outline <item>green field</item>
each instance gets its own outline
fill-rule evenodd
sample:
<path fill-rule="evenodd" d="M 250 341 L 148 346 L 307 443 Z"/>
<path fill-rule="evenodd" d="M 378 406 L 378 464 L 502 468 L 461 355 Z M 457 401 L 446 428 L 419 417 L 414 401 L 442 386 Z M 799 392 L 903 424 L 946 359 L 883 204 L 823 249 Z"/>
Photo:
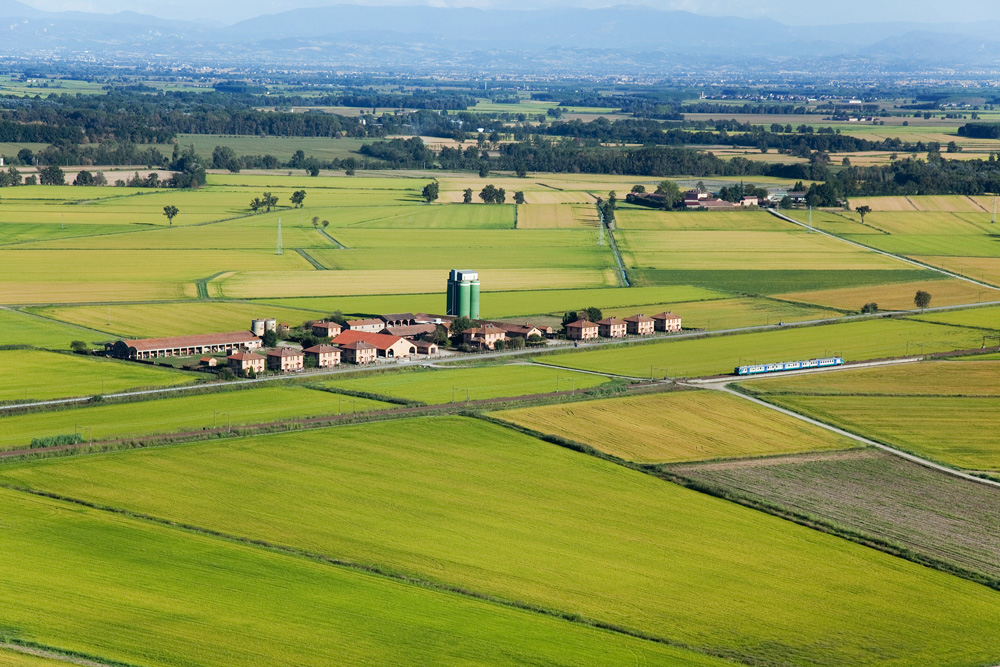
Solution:
<path fill-rule="evenodd" d="M 616 224 L 622 230 L 718 231 L 777 231 L 789 231 L 794 229 L 790 224 L 762 211 L 735 210 L 724 212 L 705 211 L 685 212 L 672 212 L 653 210 L 641 207 L 631 207 L 626 205 L 616 212 Z"/>
<path fill-rule="evenodd" d="M 192 383 L 195 376 L 131 362 L 121 362 L 95 357 L 87 357 L 33 350 L 0 350 L 0 363 L 9 375 L 7 379 L 0 388 L 0 401 L 12 401 L 41 400 L 113 393 L 142 388 L 164 387 Z"/>
<path fill-rule="evenodd" d="M 996 330 L 1000 330 L 1000 307 L 992 307 L 975 308 L 963 310 L 919 315 L 915 319 L 932 322 L 968 327 Z"/>
<path fill-rule="evenodd" d="M 389 372 L 360 378 L 329 380 L 322 384 L 327 387 L 370 392 L 433 404 L 479 400 L 585 389 L 607 383 L 607 377 L 528 365 L 507 365 L 456 369 Z"/>
<path fill-rule="evenodd" d="M 848 361 L 892 357 L 949 350 L 979 348 L 982 338 L 977 330 L 901 320 L 865 321 L 691 340 L 677 340 L 552 355 L 543 357 L 544 362 L 565 367 L 648 378 L 652 366 L 661 369 L 660 374 L 676 377 L 731 373 L 735 366 L 750 363 L 768 363 L 840 355 Z"/>
<path fill-rule="evenodd" d="M 509 292 L 483 291 L 481 299 L 481 316 L 491 318 L 509 318 L 519 316 L 561 314 L 569 310 L 578 310 L 592 306 L 611 311 L 617 309 L 645 309 L 652 313 L 651 307 L 659 304 L 689 302 L 724 298 L 726 295 L 716 291 L 683 285 L 660 287 L 646 287 L 625 289 L 607 288 L 559 290 L 550 289 Z M 374 314 L 400 312 L 444 313 L 446 305 L 443 289 L 434 293 L 384 296 L 362 296 L 268 299 L 263 303 L 330 313 L 336 310 L 353 314 Z M 440 281 L 446 281 L 447 275 L 436 271 Z"/>
<path fill-rule="evenodd" d="M 237 157 L 247 155 L 256 156 L 271 155 L 282 161 L 288 161 L 297 150 L 303 150 L 307 156 L 314 157 L 326 162 L 336 159 L 345 159 L 351 157 L 362 159 L 358 151 L 361 146 L 372 141 L 354 138 L 253 136 L 238 135 L 178 134 L 177 139 L 178 145 L 186 147 L 193 144 L 198 155 L 210 156 L 217 145 L 232 148 Z"/>
<path fill-rule="evenodd" d="M 993 662 L 1000 649 L 995 627 L 1000 601 L 994 591 L 788 522 L 474 420 L 441 417 L 26 464 L 3 474 L 12 483 L 388 568 L 473 590 L 580 614 L 760 664 L 867 665 L 967 665 Z M 53 522 L 52 501 L 38 499 L 39 515 L 24 519 L 23 526 L 43 522 L 54 535 L 42 540 L 36 529 L 4 530 L 7 577 L 38 573 L 4 604 L 4 625 L 29 628 L 48 642 L 91 641 L 98 619 L 128 618 L 129 624 L 152 628 L 164 619 L 137 615 L 129 603 L 136 598 L 113 585 L 119 576 L 142 582 L 154 575 L 158 590 L 175 599 L 177 578 L 185 584 L 176 609 L 199 612 L 199 633 L 185 642 L 185 656 L 220 647 L 211 627 L 235 625 L 258 634 L 257 620 L 276 606 L 285 611 L 280 628 L 304 618 L 314 623 L 338 623 L 342 617 L 325 595 L 306 605 L 298 599 L 300 578 L 285 571 L 250 574 L 237 567 L 238 581 L 254 581 L 252 612 L 232 599 L 229 587 L 244 601 L 246 584 L 229 579 L 235 547 L 184 535 L 201 547 L 195 559 L 176 542 L 178 533 L 154 526 L 143 529 L 171 540 L 160 548 L 126 530 L 120 542 L 94 523 L 93 513 L 78 508 Z M 115 632 L 114 640 L 138 649 L 174 652 L 170 623 L 154 644 L 134 633 Z M 65 586 L 66 571 L 74 573 L 73 600 L 97 590 L 122 616 L 51 594 Z M 308 648 L 353 650 L 356 646 L 336 633 L 314 632 Z M 412 605 L 393 605 L 392 627 L 407 628 Z M 365 652 L 399 650 L 408 643 L 391 634 Z M 371 593 L 354 601 L 367 609 L 382 609 Z M 73 623 L 64 622 L 76 606 L 90 611 Z M 302 562 L 302 569 L 334 573 L 326 566 Z M 172 553 L 167 563 L 152 559 L 165 548 Z M 308 580 L 305 590 L 324 590 L 327 585 Z M 59 562 L 56 576 L 38 563 Z M 101 514 L 102 521 L 117 524 L 128 520 Z M 269 554 L 254 557 L 286 563 L 284 557 Z M 487 622 L 475 631 L 496 631 L 497 625 Z M 101 559 L 114 559 L 112 578 Z M 282 580 L 283 592 L 272 589 L 274 576 Z M 252 643 L 274 651 L 275 641 Z M 64 621 L 46 623 L 47 611 Z M 428 609 L 428 618 L 443 618 L 440 611 Z M 124 568 L 122 556 L 135 554 Z"/>
<path fill-rule="evenodd" d="M 253 318 L 273 318 L 293 326 L 300 326 L 304 321 L 322 319 L 323 314 L 312 311 L 249 303 L 225 302 L 197 302 L 191 303 L 143 304 L 118 304 L 106 306 L 69 306 L 31 309 L 48 318 L 110 331 L 119 336 L 136 338 L 174 336 L 215 332 L 241 331 L 249 329 Z M 105 335 L 99 340 L 105 340 L 113 336 Z"/>
<path fill-rule="evenodd" d="M 583 442 L 608 453 L 629 460 L 644 463 L 688 461 L 721 458 L 774 455 L 817 450 L 853 448 L 857 442 L 723 393 L 698 391 L 619 398 L 517 409 L 495 413 L 498 417 L 541 432 Z"/>
<path fill-rule="evenodd" d="M 814 396 L 783 395 L 768 397 L 772 402 L 851 431 L 950 465 L 973 470 L 1000 471 L 1000 451 L 996 435 L 1000 430 L 1000 397 L 964 397 L 960 398 L 917 396 Z"/>
<path fill-rule="evenodd" d="M 0 649 L 0 663 L 8 667 L 65 667 L 67 661 L 60 659 L 35 656 L 12 650 L 8 650 Z"/>
<path fill-rule="evenodd" d="M 730 270 L 726 269 L 710 270 L 636 269 L 630 269 L 629 274 L 634 283 L 641 286 L 684 284 L 742 294 L 754 294 L 775 295 L 802 290 L 838 289 L 847 286 L 867 285 L 876 286 L 887 284 L 944 279 L 942 274 L 930 270 L 914 269 L 878 270 L 814 270 L 810 269 L 790 270 Z"/>
<path fill-rule="evenodd" d="M 18 449 L 28 447 L 32 439 L 78 433 L 88 440 L 136 438 L 152 435 L 200 431 L 207 429 L 275 422 L 287 419 L 337 415 L 391 408 L 393 404 L 299 387 L 264 386 L 260 388 L 162 399 L 149 401 L 10 416 L 0 416 L 0 449 Z"/>
<path fill-rule="evenodd" d="M 258 665 L 403 664 L 487 664 L 618 665 L 638 659 L 651 664 L 705 666 L 724 664 L 705 656 L 455 595 L 431 590 L 304 559 L 0 489 L 5 528 L 0 535 L 0 583 L 5 591 L 2 635 L 109 660 L 154 666 L 229 667 Z M 155 628 L 155 635 L 135 631 L 139 628 Z"/>
<path fill-rule="evenodd" d="M 75 340 L 81 340 L 92 344 L 109 339 L 108 334 L 100 331 L 62 323 L 16 311 L 0 308 L 0 345 L 26 345 L 42 348 L 61 350 L 69 350 L 70 343 Z"/>

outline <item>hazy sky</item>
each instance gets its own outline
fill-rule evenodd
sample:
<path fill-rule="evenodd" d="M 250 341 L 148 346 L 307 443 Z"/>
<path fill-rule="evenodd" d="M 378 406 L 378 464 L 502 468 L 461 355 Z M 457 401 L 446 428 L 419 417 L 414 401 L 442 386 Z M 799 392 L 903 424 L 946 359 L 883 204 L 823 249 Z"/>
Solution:
<path fill-rule="evenodd" d="M 768 17 L 790 24 L 811 24 L 909 20 L 922 22 L 959 21 L 1000 20 L 1000 3 L 995 0 L 960 0 L 949 2 L 938 0 L 773 0 L 353 0 L 208 0 L 93 0 L 22 0 L 26 4 L 48 11 L 72 10 L 108 13 L 129 10 L 175 19 L 204 19 L 232 23 L 261 14 L 274 13 L 293 8 L 339 4 L 424 4 L 438 6 L 462 6 L 503 8 L 570 7 L 595 7 L 629 4 L 650 6 L 662 9 L 681 9 L 701 14 L 752 17 Z"/>

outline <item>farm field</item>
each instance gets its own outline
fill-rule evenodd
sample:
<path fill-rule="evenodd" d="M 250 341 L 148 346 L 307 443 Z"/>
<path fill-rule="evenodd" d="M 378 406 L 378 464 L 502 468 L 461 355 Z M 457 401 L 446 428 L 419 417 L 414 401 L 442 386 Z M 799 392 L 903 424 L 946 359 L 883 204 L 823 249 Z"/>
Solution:
<path fill-rule="evenodd" d="M 65 667 L 67 661 L 59 659 L 43 657 L 34 655 L 27 654 L 13 650 L 0 649 L 0 662 L 7 667 Z"/>
<path fill-rule="evenodd" d="M 808 269 L 786 270 L 733 270 L 721 269 L 703 270 L 629 269 L 629 275 L 635 284 L 643 286 L 684 284 L 700 286 L 739 294 L 770 295 L 812 290 L 841 289 L 849 286 L 880 285 L 940 279 L 944 277 L 940 273 L 926 269 L 904 269 L 890 270 L 816 270 Z"/>
<path fill-rule="evenodd" d="M 770 663 L 922 665 L 928 663 L 963 665 L 988 662 L 1000 649 L 994 626 L 1000 603 L 992 590 L 796 525 L 484 423 L 460 418 L 414 420 L 25 464 L 2 475 L 15 484 L 366 563 L 488 593 L 584 615 L 747 660 Z M 298 617 L 335 622 L 340 614 L 300 603 L 293 595 L 272 593 L 266 576 L 261 582 L 263 610 L 277 604 L 303 609 Z M 56 550 L 51 556 L 72 572 L 82 571 L 84 587 L 94 570 Z M 203 568 L 195 566 L 186 577 L 188 595 L 221 594 L 192 576 Z M 16 573 L 39 554 L 14 544 L 18 557 L 3 564 Z M 199 558 L 224 578 L 230 560 L 210 551 Z M 87 557 L 134 552 L 109 539 Z M 127 543 L 144 545 L 142 564 L 159 551 L 129 533 Z M 572 581 L 558 576 L 569 558 L 575 563 Z M 834 595 L 835 604 L 816 606 L 814 599 Z M 78 550 L 81 545 L 63 525 L 58 528 Z M 223 595 L 222 609 L 243 611 Z M 77 510 L 71 516 L 82 522 L 91 512 Z M 330 572 L 329 567 L 305 562 L 302 566 Z M 523 520 L 525 507 L 532 509 L 530 526 Z M 50 599 L 36 589 L 25 595 Z M 185 567 L 183 551 L 173 561 Z M 839 637 L 833 646 L 821 638 Z"/>
<path fill-rule="evenodd" d="M 497 417 L 534 430 L 582 442 L 614 456 L 641 463 L 656 463 L 782 454 L 854 447 L 857 442 L 724 393 L 704 391 L 688 391 L 621 398 L 617 398 L 508 410 L 495 413 Z"/>
<path fill-rule="evenodd" d="M 859 311 L 863 305 L 872 302 L 877 303 L 880 310 L 911 310 L 915 309 L 914 296 L 919 289 L 932 294 L 932 306 L 960 305 L 981 302 L 1000 300 L 1000 291 L 976 285 L 963 280 L 947 278 L 941 275 L 941 280 L 930 280 L 890 284 L 861 286 L 837 289 L 796 292 L 775 295 L 775 298 L 802 303 L 816 304 L 828 307 L 854 311 Z"/>
<path fill-rule="evenodd" d="M 1000 258 L 986 257 L 949 257 L 927 256 L 914 256 L 913 258 L 924 263 L 942 268 L 1000 288 Z"/>
<path fill-rule="evenodd" d="M 273 318 L 296 327 L 306 321 L 322 319 L 323 314 L 313 311 L 242 302 L 210 302 L 200 301 L 185 303 L 140 304 L 68 306 L 31 309 L 30 311 L 49 318 L 82 326 L 109 331 L 118 336 L 136 338 L 174 336 L 215 332 L 241 331 L 249 329 L 253 318 Z M 105 334 L 100 340 L 112 338 L 111 334 Z M 4 311 L 0 311 L 1 322 Z"/>
<path fill-rule="evenodd" d="M 345 397 L 300 386 L 280 386 L 266 385 L 259 388 L 160 399 L 149 401 L 7 416 L 0 415 L 0 449 L 20 449 L 28 446 L 33 439 L 81 432 L 88 440 L 131 438 L 271 422 L 287 419 L 345 414 L 390 408 L 390 404 L 363 398 Z"/>
<path fill-rule="evenodd" d="M 517 229 L 577 229 L 587 227 L 598 228 L 599 220 L 595 207 L 582 205 L 550 204 L 525 204 L 517 207 Z"/>
<path fill-rule="evenodd" d="M 983 235 L 924 235 L 914 234 L 868 235 L 855 236 L 848 234 L 845 238 L 858 241 L 879 250 L 895 254 L 911 256 L 978 257 L 1000 257 L 1000 239 Z"/>
<path fill-rule="evenodd" d="M 881 319 L 872 321 L 853 322 L 690 340 L 674 340 L 572 353 L 559 353 L 542 357 L 545 363 L 576 369 L 648 377 L 650 366 L 664 369 L 662 374 L 674 377 L 710 375 L 732 372 L 733 368 L 741 363 L 761 363 L 822 357 L 837 354 L 850 361 L 901 356 L 910 353 L 979 348 L 983 339 L 979 331 L 921 322 Z"/>
<path fill-rule="evenodd" d="M 172 386 L 191 383 L 195 380 L 195 376 L 135 363 L 127 363 L 89 357 L 33 350 L 0 350 L 0 361 L 8 374 L 8 378 L 0 388 L 0 401 L 17 402 L 114 393 L 134 389 Z"/>
<path fill-rule="evenodd" d="M 724 663 L 703 656 L 562 621 L 299 558 L 1 489 L 5 525 L 0 540 L 5 557 L 0 565 L 0 580 L 6 593 L 3 613 L 5 634 L 111 661 L 159 666 L 238 667 L 253 665 L 312 665 L 415 662 L 458 665 L 476 663 L 617 665 L 638 658 L 653 664 L 708 666 Z M 128 628 L 156 628 L 155 638 Z"/>
<path fill-rule="evenodd" d="M 836 317 L 841 313 L 824 309 L 784 303 L 768 299 L 751 298 L 747 297 L 688 303 L 666 304 L 658 304 L 648 309 L 642 314 L 651 315 L 665 311 L 672 311 L 682 316 L 684 328 L 715 330 L 737 327 L 776 324 L 781 321 L 790 322 Z M 605 311 L 603 315 L 623 317 L 636 314 L 635 308 L 613 308 Z"/>
<path fill-rule="evenodd" d="M 45 280 L 29 282 L 0 282 L 0 299 L 7 305 L 40 305 L 58 303 L 98 303 L 143 300 L 173 300 L 185 298 L 194 298 L 197 294 L 196 286 L 192 283 L 161 282 L 149 281 L 145 282 L 120 280 L 114 281 L 56 282 Z"/>
<path fill-rule="evenodd" d="M 708 211 L 670 212 L 625 205 L 616 212 L 616 223 L 620 230 L 699 231 L 753 231 L 772 232 L 793 231 L 791 225 L 763 211 L 734 210 L 725 212 Z"/>
<path fill-rule="evenodd" d="M 724 489 L 871 535 L 917 552 L 995 578 L 1000 578 L 1000 520 L 993 510 L 1000 497 L 997 489 L 955 478 L 874 449 L 841 452 L 674 466 L 671 471 L 682 476 L 719 486 Z"/>
<path fill-rule="evenodd" d="M 383 373 L 359 378 L 328 380 L 321 384 L 335 390 L 339 388 L 357 391 L 365 391 L 433 404 L 519 396 L 577 389 L 582 390 L 607 383 L 606 377 L 529 365 L 508 365 L 438 370 L 421 370 Z"/>
<path fill-rule="evenodd" d="M 515 217 L 514 206 L 510 205 L 422 205 L 416 206 L 409 206 L 401 210 L 397 206 L 390 216 L 368 222 L 357 223 L 352 227 L 366 229 L 475 229 L 480 230 L 513 229 Z"/>
<path fill-rule="evenodd" d="M 556 314 L 561 315 L 568 310 L 585 308 L 591 306 L 606 309 L 624 308 L 629 310 L 645 308 L 651 312 L 657 304 L 690 302 L 726 298 L 726 293 L 684 285 L 659 287 L 615 288 L 589 288 L 564 290 L 550 289 L 503 292 L 486 290 L 482 294 L 481 305 L 483 317 L 494 318 Z M 443 313 L 446 307 L 445 296 L 440 286 L 445 275 L 436 272 L 438 282 L 431 293 L 420 294 L 269 299 L 258 302 L 293 308 L 310 309 L 327 313 L 337 310 L 350 314 L 374 314 L 397 312 L 414 312 Z"/>
<path fill-rule="evenodd" d="M 756 395 L 781 394 L 825 395 L 950 396 L 1000 396 L 1000 364 L 984 359 L 984 355 L 971 358 L 963 363 L 952 361 L 928 361 L 890 366 L 815 373 L 793 376 L 774 376 L 740 383 L 739 387 Z"/>
<path fill-rule="evenodd" d="M 996 435 L 1000 427 L 1000 397 L 876 396 L 836 396 L 778 395 L 769 397 L 769 401 L 845 429 L 943 463 L 970 470 L 1000 471 L 1000 451 Z"/>
<path fill-rule="evenodd" d="M 0 345 L 26 345 L 41 348 L 64 350 L 69 349 L 70 343 L 75 340 L 93 343 L 107 339 L 108 335 L 101 331 L 65 324 L 0 307 Z"/>
<path fill-rule="evenodd" d="M 946 324 L 995 330 L 1000 329 L 1000 307 L 990 306 L 991 307 L 976 308 L 954 311 L 917 315 L 914 319 Z"/>
<path fill-rule="evenodd" d="M 335 295 L 345 296 L 398 294 L 403 293 L 434 293 L 438 303 L 443 304 L 445 299 L 443 285 L 447 279 L 447 271 L 442 269 L 386 270 L 367 269 L 363 270 L 317 271 L 311 273 L 293 272 L 246 272 L 228 273 L 208 283 L 209 296 L 235 298 L 329 297 Z M 615 272 L 610 269 L 567 268 L 556 271 L 540 268 L 523 268 L 519 269 L 479 269 L 480 280 L 492 289 L 501 291 L 553 289 L 558 290 L 613 286 L 618 283 Z M 376 303 L 365 298 L 365 303 Z"/>
<path fill-rule="evenodd" d="M 359 150 L 361 146 L 372 141 L 354 138 L 306 137 L 243 136 L 196 134 L 177 134 L 177 144 L 186 147 L 193 144 L 198 155 L 211 155 L 216 146 L 226 146 L 232 149 L 237 156 L 254 155 L 272 155 L 282 161 L 288 161 L 297 150 L 303 150 L 306 154 L 327 162 L 332 160 L 353 157 L 360 160 Z"/>

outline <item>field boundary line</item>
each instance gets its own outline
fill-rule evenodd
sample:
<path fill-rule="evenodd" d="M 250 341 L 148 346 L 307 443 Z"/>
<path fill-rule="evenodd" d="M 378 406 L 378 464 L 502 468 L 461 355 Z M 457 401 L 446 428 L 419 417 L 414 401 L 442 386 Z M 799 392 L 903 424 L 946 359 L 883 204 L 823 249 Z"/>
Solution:
<path fill-rule="evenodd" d="M 321 228 L 318 231 L 324 236 L 332 242 L 338 248 L 336 249 L 345 250 L 350 249 L 344 245 L 335 238 L 328 233 L 325 229 Z"/>
<path fill-rule="evenodd" d="M 308 253 L 306 250 L 299 248 L 294 248 L 294 251 L 300 255 L 304 259 L 312 265 L 316 270 L 325 271 L 330 270 L 329 268 L 321 263 L 310 255 Z"/>
<path fill-rule="evenodd" d="M 72 652 L 64 652 L 60 649 L 31 642 L 20 643 L 8 641 L 4 642 L 0 641 L 0 648 L 15 652 L 47 659 L 56 660 L 84 667 L 134 667 L 129 663 L 99 659 L 93 656 Z"/>
<path fill-rule="evenodd" d="M 813 425 L 849 438 L 867 445 L 872 446 L 899 457 L 918 464 L 965 480 L 987 485 L 1000 489 L 1000 482 L 976 476 L 904 451 L 875 440 L 859 435 L 789 409 L 743 393 L 719 384 L 696 385 L 712 390 L 724 392 Z"/>
<path fill-rule="evenodd" d="M 773 209 L 768 209 L 771 214 L 783 220 L 814 232 L 866 250 L 922 268 L 940 273 L 955 279 L 959 279 L 981 287 L 992 289 L 997 289 L 997 285 L 975 280 L 962 274 L 956 273 L 900 255 L 895 254 L 869 246 L 857 241 L 850 240 L 814 227 L 810 227 L 806 224 L 798 221 Z"/>
<path fill-rule="evenodd" d="M 254 549 L 259 549 L 295 558 L 301 558 L 346 570 L 376 576 L 381 578 L 522 611 L 563 620 L 574 624 L 607 631 L 641 640 L 678 648 L 702 655 L 723 658 L 745 664 L 752 664 L 743 659 L 750 657 L 728 652 L 717 652 L 636 629 L 588 617 L 581 614 L 507 598 L 417 576 L 376 564 L 369 564 L 335 557 L 297 547 L 279 544 L 260 539 L 236 535 L 118 507 L 100 504 L 56 493 L 0 482 L 0 488 L 70 504 L 176 530 Z M 133 667 L 123 663 L 93 663 L 87 667 Z"/>

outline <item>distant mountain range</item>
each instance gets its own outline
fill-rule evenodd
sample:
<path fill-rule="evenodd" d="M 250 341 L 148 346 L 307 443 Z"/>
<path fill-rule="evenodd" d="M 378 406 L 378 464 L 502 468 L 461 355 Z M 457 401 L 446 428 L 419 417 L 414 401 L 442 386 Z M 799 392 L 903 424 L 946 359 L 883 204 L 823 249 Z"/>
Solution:
<path fill-rule="evenodd" d="M 925 71 L 929 69 L 1000 70 L 1000 22 L 929 24 L 900 22 L 794 27 L 769 19 L 716 18 L 679 11 L 664 11 L 634 6 L 594 9 L 509 10 L 415 6 L 389 7 L 343 5 L 293 10 L 252 18 L 227 26 L 165 20 L 133 12 L 107 14 L 39 11 L 15 0 L 0 0 L 0 56 L 78 56 L 85 53 L 101 58 L 137 58 L 254 64 L 311 63 L 320 66 L 391 67 L 403 70 L 446 66 L 514 71 L 584 67 L 623 75 L 636 70 L 646 73 L 703 65 L 752 70 L 775 64 L 815 68 L 821 60 L 831 69 L 872 67 L 884 71 Z"/>

